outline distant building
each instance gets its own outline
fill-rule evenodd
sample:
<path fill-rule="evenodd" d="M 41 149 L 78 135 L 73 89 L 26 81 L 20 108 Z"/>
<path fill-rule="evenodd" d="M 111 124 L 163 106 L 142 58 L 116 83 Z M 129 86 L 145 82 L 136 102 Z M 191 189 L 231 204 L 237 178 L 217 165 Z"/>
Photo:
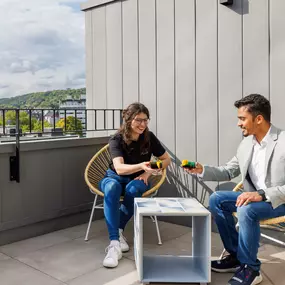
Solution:
<path fill-rule="evenodd" d="M 52 110 L 48 110 L 44 111 L 44 119 L 52 126 L 54 125 L 54 121 L 56 123 L 59 119 L 59 115 L 57 111 L 55 112 Z"/>
<path fill-rule="evenodd" d="M 85 128 L 86 119 L 85 115 L 86 103 L 86 95 L 81 95 L 79 99 L 75 99 L 70 96 L 67 97 L 67 99 L 63 100 L 60 105 L 59 107 L 60 109 L 64 109 L 59 111 L 59 119 L 61 119 L 65 117 L 65 111 L 66 109 L 66 117 L 70 116 L 75 117 L 75 112 L 76 114 L 76 118 L 82 121 L 82 127 Z M 76 113 L 75 111 L 76 109 Z"/>

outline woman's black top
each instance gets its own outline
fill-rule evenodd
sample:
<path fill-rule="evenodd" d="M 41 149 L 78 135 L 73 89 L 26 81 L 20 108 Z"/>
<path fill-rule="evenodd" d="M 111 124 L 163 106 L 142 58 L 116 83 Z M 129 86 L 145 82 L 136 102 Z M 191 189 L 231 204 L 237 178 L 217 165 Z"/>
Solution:
<path fill-rule="evenodd" d="M 143 148 L 142 147 L 144 139 L 144 133 L 140 135 L 137 141 L 132 141 L 128 146 L 124 141 L 122 135 L 118 133 L 111 137 L 109 141 L 109 148 L 112 159 L 119 157 L 123 157 L 125 164 L 137 164 L 143 162 L 150 161 L 152 154 L 157 157 L 161 156 L 165 153 L 165 149 L 155 135 L 149 130 L 149 145 Z M 129 175 L 125 175 L 133 179 L 141 174 L 145 171 L 140 171 Z M 116 172 L 112 161 L 110 165 L 111 169 Z"/>

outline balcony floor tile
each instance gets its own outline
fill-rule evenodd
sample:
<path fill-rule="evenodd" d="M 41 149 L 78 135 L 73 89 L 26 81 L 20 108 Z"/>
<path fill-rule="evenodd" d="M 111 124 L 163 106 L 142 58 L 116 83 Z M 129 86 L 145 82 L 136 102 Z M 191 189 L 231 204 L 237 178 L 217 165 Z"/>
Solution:
<path fill-rule="evenodd" d="M 33 284 L 46 285 L 60 285 L 65 284 L 47 275 L 20 262 L 13 259 L 7 259 L 9 260 L 0 261 L 0 283 L 4 285 L 29 285 Z"/>

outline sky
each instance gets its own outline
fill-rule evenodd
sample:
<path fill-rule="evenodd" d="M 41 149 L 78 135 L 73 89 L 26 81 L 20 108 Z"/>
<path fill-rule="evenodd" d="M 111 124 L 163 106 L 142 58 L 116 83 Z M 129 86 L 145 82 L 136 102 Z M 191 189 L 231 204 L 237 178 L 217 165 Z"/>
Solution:
<path fill-rule="evenodd" d="M 0 0 L 0 98 L 6 98 L 29 93 L 56 89 L 77 88 L 85 87 L 85 38 L 84 31 L 85 27 L 84 14 L 80 9 L 80 3 L 87 1 L 85 0 Z"/>

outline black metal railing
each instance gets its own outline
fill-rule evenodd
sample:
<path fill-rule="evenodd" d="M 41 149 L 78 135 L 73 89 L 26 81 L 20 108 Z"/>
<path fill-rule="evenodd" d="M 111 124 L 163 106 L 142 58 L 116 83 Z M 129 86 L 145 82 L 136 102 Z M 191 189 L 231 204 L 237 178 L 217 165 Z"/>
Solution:
<path fill-rule="evenodd" d="M 88 132 L 105 131 L 110 131 L 118 129 L 122 122 L 122 109 L 88 109 L 78 108 L 74 109 L 70 108 L 58 109 L 19 109 L 7 108 L 5 109 L 0 109 L 0 143 L 15 141 L 15 155 L 10 157 L 10 180 L 13 181 L 20 182 L 20 142 L 24 140 L 30 140 L 39 139 L 39 137 L 43 137 L 47 139 L 52 137 L 59 138 L 66 136 L 74 135 L 78 137 L 85 137 Z"/>
<path fill-rule="evenodd" d="M 117 129 L 121 123 L 121 109 L 72 109 L 68 108 L 62 109 L 17 109 L 8 108 L 4 109 L 0 109 L 0 137 L 14 137 L 18 135 L 21 137 L 27 136 L 33 134 L 52 134 L 58 131 L 59 128 L 62 128 L 63 135 L 72 134 L 76 134 L 80 132 L 84 134 L 91 131 L 105 131 Z M 62 119 L 62 127 L 57 124 Z M 67 121 L 72 117 L 74 121 Z M 17 125 L 19 126 L 19 130 L 17 132 Z M 38 126 L 35 128 L 35 124 Z"/>

